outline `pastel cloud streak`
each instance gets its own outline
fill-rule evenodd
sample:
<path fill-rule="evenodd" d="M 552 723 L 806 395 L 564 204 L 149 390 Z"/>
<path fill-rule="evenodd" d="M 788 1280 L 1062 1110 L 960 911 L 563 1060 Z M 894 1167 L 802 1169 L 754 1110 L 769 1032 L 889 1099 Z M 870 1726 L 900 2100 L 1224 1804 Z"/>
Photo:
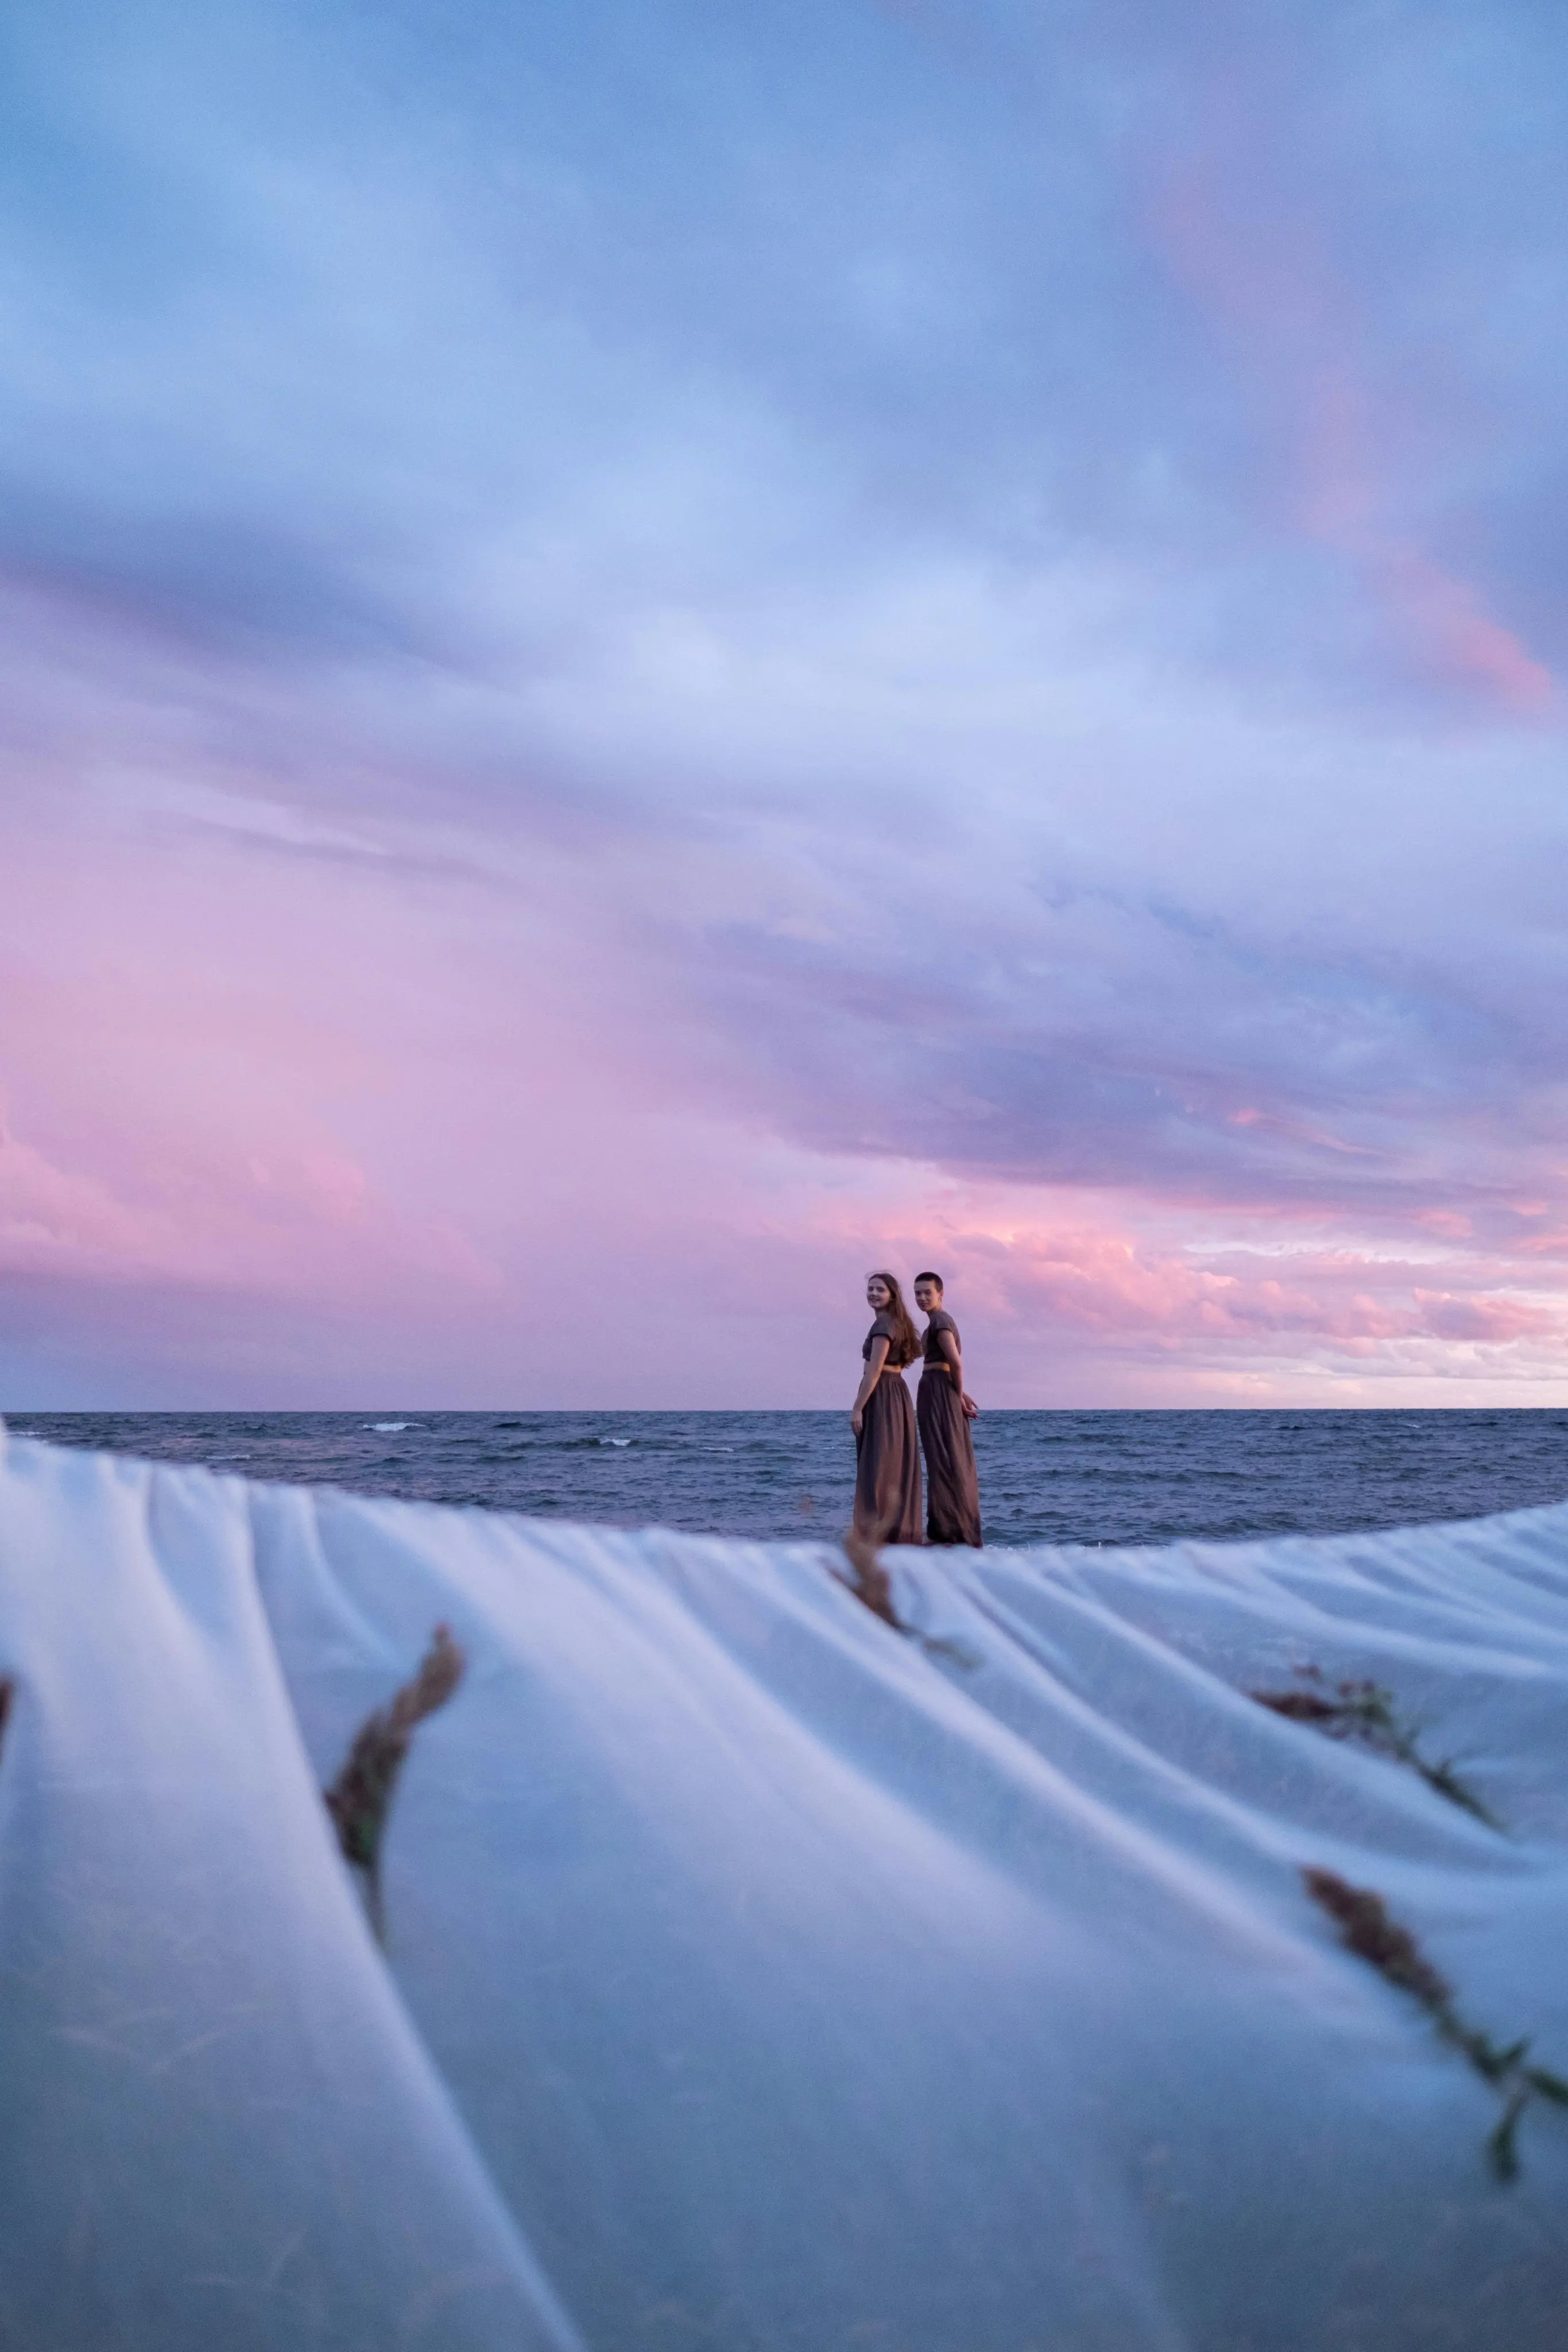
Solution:
<path fill-rule="evenodd" d="M 1568 1311 L 1561 682 L 1568 607 L 1547 518 L 1561 506 L 1563 24 L 1542 7 L 991 7 L 506 8 L 152 9 L 21 10 L 3 163 L 0 749 L 0 1364 L 6 1402 L 817 1403 L 841 1402 L 866 1265 L 941 1260 L 987 1396 L 998 1402 L 1561 1402 Z"/>

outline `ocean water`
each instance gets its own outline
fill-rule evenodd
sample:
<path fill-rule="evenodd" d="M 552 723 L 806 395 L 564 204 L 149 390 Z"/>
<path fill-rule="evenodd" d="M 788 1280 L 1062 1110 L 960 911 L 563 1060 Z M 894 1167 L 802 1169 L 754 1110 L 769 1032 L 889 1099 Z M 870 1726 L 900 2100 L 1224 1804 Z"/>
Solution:
<path fill-rule="evenodd" d="M 1568 1498 L 1568 1410 L 1430 1412 L 985 1411 L 974 1427 L 987 1541 L 1124 1543 L 1335 1531 L 1474 1517 Z M 837 1537 L 850 1517 L 854 1451 L 845 1412 L 427 1412 L 388 1410 L 355 1412 L 11 1414 L 12 1432 L 273 1480 L 331 1484 L 361 1492 L 603 1523 L 760 1538 Z"/>

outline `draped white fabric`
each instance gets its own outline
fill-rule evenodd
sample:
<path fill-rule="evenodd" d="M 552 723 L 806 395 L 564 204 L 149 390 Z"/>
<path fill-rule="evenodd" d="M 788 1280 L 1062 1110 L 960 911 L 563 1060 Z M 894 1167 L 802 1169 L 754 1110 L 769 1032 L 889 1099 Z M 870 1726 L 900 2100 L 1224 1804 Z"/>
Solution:
<path fill-rule="evenodd" d="M 856 1602 L 822 1549 L 624 1534 L 275 1487 L 11 1441 L 0 1456 L 0 1669 L 16 1685 L 0 1764 L 0 2341 L 9 2352 L 505 2352 L 578 2346 L 616 2352 L 1558 2352 L 1568 2340 L 1568 2110 L 1531 2105 L 1520 2125 L 1521 2178 L 1500 2184 L 1484 2158 L 1499 2101 L 1416 2004 L 1341 1946 L 1299 1875 L 1311 1864 L 1378 1892 L 1452 1983 L 1467 2019 L 1568 2073 L 1568 1508 L 1396 1534 L 1167 1549 L 890 1554 L 902 1636 Z M 386 1951 L 372 1938 L 319 1798 L 362 1718 L 409 1675 L 442 1619 L 469 1654 L 457 1695 L 417 1732 L 386 1840 Z M 1246 1695 L 1308 1666 L 1383 1685 L 1503 1824 L 1490 1829 L 1397 1763 L 1276 1717 Z"/>

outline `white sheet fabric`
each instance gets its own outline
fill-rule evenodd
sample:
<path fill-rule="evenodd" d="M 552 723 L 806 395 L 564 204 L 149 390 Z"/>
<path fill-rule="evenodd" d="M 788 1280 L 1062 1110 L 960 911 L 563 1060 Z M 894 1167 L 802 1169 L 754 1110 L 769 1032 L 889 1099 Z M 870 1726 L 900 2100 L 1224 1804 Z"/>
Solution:
<path fill-rule="evenodd" d="M 6 2352 L 1560 2352 L 1568 2340 L 1568 2112 L 1531 2108 L 1515 2185 L 1494 2181 L 1482 2153 L 1497 2102 L 1409 2001 L 1338 1945 L 1298 1874 L 1313 1863 L 1384 1894 L 1487 2031 L 1568 2072 L 1568 1508 L 1396 1534 L 1164 1550 L 891 1555 L 903 1639 L 836 1582 L 824 1549 L 609 1532 L 281 1488 L 11 1441 L 0 1456 L 0 1667 L 17 1685 L 0 1762 L 0 2336 Z M 386 1953 L 374 1945 L 319 1801 L 358 1725 L 412 1669 L 442 1619 L 471 1661 L 456 1697 L 418 1730 L 386 1843 Z M 1506 1824 L 1491 1832 L 1398 1766 L 1277 1718 L 1244 1694 L 1307 1664 L 1385 1684 Z"/>

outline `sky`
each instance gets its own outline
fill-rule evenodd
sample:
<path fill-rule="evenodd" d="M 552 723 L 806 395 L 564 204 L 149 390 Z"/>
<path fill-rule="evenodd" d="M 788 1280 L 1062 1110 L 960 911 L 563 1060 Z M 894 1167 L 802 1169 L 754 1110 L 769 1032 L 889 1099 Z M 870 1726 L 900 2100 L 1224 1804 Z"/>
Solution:
<path fill-rule="evenodd" d="M 870 1268 L 942 1271 L 981 1405 L 1568 1405 L 1568 15 L 1552 0 L 462 0 L 12 2 L 0 102 L 0 1406 L 831 1406 L 853 1395 Z"/>

